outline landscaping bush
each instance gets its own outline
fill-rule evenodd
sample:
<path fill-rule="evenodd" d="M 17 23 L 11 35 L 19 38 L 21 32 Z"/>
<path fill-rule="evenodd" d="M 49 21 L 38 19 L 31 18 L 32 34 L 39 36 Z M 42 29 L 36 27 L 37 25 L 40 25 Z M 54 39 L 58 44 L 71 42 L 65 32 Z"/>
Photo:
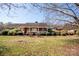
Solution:
<path fill-rule="evenodd" d="M 8 30 L 10 29 L 4 29 L 6 30 L 0 31 L 0 35 L 23 35 L 22 31 L 17 29 L 12 29 Z"/>
<path fill-rule="evenodd" d="M 7 29 L 6 29 L 2 31 L 1 34 L 2 35 L 8 35 L 9 30 Z"/>
<path fill-rule="evenodd" d="M 74 29 L 75 30 L 69 30 L 67 31 L 68 35 L 75 35 L 77 31 L 77 35 L 79 32 L 79 31 L 78 31 Z"/>
<path fill-rule="evenodd" d="M 56 36 L 60 36 L 61 34 L 61 32 L 55 32 L 56 34 Z"/>
<path fill-rule="evenodd" d="M 46 35 L 50 36 L 53 35 L 54 36 L 61 35 L 61 32 L 56 31 L 52 31 L 52 29 L 48 29 L 48 34 Z"/>
<path fill-rule="evenodd" d="M 61 34 L 63 36 L 65 36 L 69 34 L 65 31 L 62 31 Z"/>
<path fill-rule="evenodd" d="M 15 35 L 16 32 L 12 30 L 11 29 L 8 33 L 8 35 Z"/>
<path fill-rule="evenodd" d="M 52 35 L 52 29 L 49 28 L 48 31 L 47 35 L 49 36 Z"/>
<path fill-rule="evenodd" d="M 22 31 L 19 31 L 14 34 L 18 35 L 23 35 Z"/>
<path fill-rule="evenodd" d="M 17 29 L 13 29 L 9 31 L 8 34 L 11 35 L 23 35 L 22 31 Z"/>
<path fill-rule="evenodd" d="M 48 32 L 47 35 L 48 36 L 52 35 L 52 33 Z"/>
<path fill-rule="evenodd" d="M 60 33 L 53 31 L 51 32 L 44 32 L 40 33 L 40 35 L 44 36 L 48 35 L 46 36 L 53 36 L 60 35 Z"/>
<path fill-rule="evenodd" d="M 47 35 L 49 36 L 54 35 L 52 36 L 56 36 L 56 32 L 55 31 L 51 31 L 50 33 L 49 31 Z"/>
<path fill-rule="evenodd" d="M 41 34 L 39 35 L 46 36 L 46 32 L 41 32 L 43 33 L 39 33 Z"/>
<path fill-rule="evenodd" d="M 8 34 L 9 35 L 15 35 L 16 33 L 16 29 L 13 29 L 9 31 Z"/>
<path fill-rule="evenodd" d="M 76 35 L 79 35 L 79 30 L 77 30 L 76 33 Z"/>

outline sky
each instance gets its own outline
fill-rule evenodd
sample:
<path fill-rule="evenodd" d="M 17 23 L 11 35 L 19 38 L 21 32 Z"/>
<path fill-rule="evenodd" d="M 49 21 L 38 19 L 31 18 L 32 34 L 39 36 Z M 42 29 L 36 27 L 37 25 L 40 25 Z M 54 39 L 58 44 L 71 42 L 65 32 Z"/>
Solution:
<path fill-rule="evenodd" d="M 42 22 L 44 20 L 43 13 L 36 9 L 32 8 L 31 8 L 28 4 L 26 9 L 22 8 L 18 8 L 14 9 L 14 7 L 9 11 L 9 15 L 8 13 L 8 9 L 6 8 L 2 10 L 1 8 L 0 11 L 0 22 L 7 23 L 7 22 L 16 23 L 26 23 L 30 22 L 28 23 L 33 22 L 37 22 L 35 21 L 40 22 Z"/>
<path fill-rule="evenodd" d="M 3 5 L 3 7 L 6 7 L 2 9 L 0 5 L 0 22 L 3 22 L 3 23 L 8 23 L 8 22 L 11 22 L 11 23 L 35 23 L 37 21 L 39 24 L 40 22 L 46 21 L 46 22 L 49 22 L 49 23 L 56 23 L 56 24 L 59 24 L 59 23 L 61 24 L 65 22 L 60 22 L 58 20 L 56 21 L 56 19 L 64 19 L 64 20 L 71 20 L 72 21 L 71 19 L 72 19 L 72 18 L 66 15 L 61 14 L 60 12 L 56 12 L 56 11 L 54 11 L 50 14 L 50 16 L 49 16 L 49 14 L 47 15 L 47 17 L 50 17 L 47 21 L 47 18 L 45 18 L 45 14 L 44 11 L 42 11 L 40 12 L 40 10 L 32 6 L 31 4 L 27 4 L 25 5 L 26 7 L 25 8 L 22 7 L 24 5 L 20 3 L 18 5 L 21 6 L 20 8 L 15 8 L 15 7 L 12 7 L 10 11 L 8 10 L 7 6 Z M 79 9 L 76 10 L 75 6 L 72 4 L 69 5 L 75 11 L 75 13 L 79 15 L 79 11 L 78 11 Z M 67 6 L 65 6 L 65 4 L 64 5 L 63 4 L 61 4 L 58 6 L 63 5 L 63 7 L 62 8 L 64 8 L 64 7 L 67 8 Z M 65 11 L 69 13 L 69 11 Z M 73 14 L 70 12 L 70 14 Z M 51 12 L 49 11 L 49 12 Z M 51 18 L 51 17 L 53 17 Z M 49 20 L 51 20 L 49 21 Z"/>

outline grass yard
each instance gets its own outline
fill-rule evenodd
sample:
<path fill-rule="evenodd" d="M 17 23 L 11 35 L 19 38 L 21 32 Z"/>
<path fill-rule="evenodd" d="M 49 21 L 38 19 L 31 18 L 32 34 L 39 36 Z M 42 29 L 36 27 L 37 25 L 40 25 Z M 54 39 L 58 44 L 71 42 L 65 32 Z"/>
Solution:
<path fill-rule="evenodd" d="M 35 37 L 23 36 L 0 36 L 0 55 L 11 56 L 68 56 L 66 55 L 70 56 L 74 56 L 77 55 L 75 56 L 79 55 L 79 37 L 77 36 L 45 36 L 39 37 L 33 36 Z"/>

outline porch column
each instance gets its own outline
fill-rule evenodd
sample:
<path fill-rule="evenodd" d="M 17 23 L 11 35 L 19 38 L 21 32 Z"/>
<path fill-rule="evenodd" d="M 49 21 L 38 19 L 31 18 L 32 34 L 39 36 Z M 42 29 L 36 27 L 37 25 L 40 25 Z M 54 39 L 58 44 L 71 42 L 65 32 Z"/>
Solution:
<path fill-rule="evenodd" d="M 39 28 L 37 28 L 37 32 L 39 32 Z"/>
<path fill-rule="evenodd" d="M 23 34 L 26 34 L 27 29 L 24 27 L 22 28 Z"/>
<path fill-rule="evenodd" d="M 29 33 L 30 31 L 30 26 L 29 28 Z"/>
<path fill-rule="evenodd" d="M 20 29 L 23 33 L 24 35 L 24 28 L 20 28 Z"/>

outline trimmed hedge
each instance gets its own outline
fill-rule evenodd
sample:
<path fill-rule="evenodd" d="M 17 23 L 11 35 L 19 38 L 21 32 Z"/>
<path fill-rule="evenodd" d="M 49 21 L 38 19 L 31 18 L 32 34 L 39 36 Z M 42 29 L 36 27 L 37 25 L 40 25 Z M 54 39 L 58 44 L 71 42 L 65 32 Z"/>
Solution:
<path fill-rule="evenodd" d="M 2 31 L 1 34 L 2 35 L 8 35 L 9 29 L 6 29 Z"/>
<path fill-rule="evenodd" d="M 49 36 L 53 36 L 51 35 L 55 36 L 56 34 L 56 32 L 54 30 L 53 32 L 51 28 L 49 28 L 48 31 L 47 35 Z"/>
<path fill-rule="evenodd" d="M 40 35 L 44 36 L 48 35 L 46 36 L 53 36 L 62 35 L 60 34 L 62 33 L 53 31 L 51 32 L 44 32 L 40 33 Z"/>
<path fill-rule="evenodd" d="M 13 29 L 14 30 L 10 30 L 8 33 L 8 35 L 15 35 L 16 33 L 17 32 Z"/>
<path fill-rule="evenodd" d="M 14 34 L 16 35 L 23 35 L 22 31 L 19 31 Z"/>
<path fill-rule="evenodd" d="M 23 35 L 22 31 L 17 29 L 11 29 L 13 30 L 6 29 L 2 31 L 1 30 L 0 35 Z"/>
<path fill-rule="evenodd" d="M 9 31 L 8 34 L 9 35 L 23 35 L 22 31 L 17 29 L 13 29 Z"/>
<path fill-rule="evenodd" d="M 46 32 L 42 32 L 41 34 L 40 32 L 40 35 L 45 36 L 47 35 Z"/>

